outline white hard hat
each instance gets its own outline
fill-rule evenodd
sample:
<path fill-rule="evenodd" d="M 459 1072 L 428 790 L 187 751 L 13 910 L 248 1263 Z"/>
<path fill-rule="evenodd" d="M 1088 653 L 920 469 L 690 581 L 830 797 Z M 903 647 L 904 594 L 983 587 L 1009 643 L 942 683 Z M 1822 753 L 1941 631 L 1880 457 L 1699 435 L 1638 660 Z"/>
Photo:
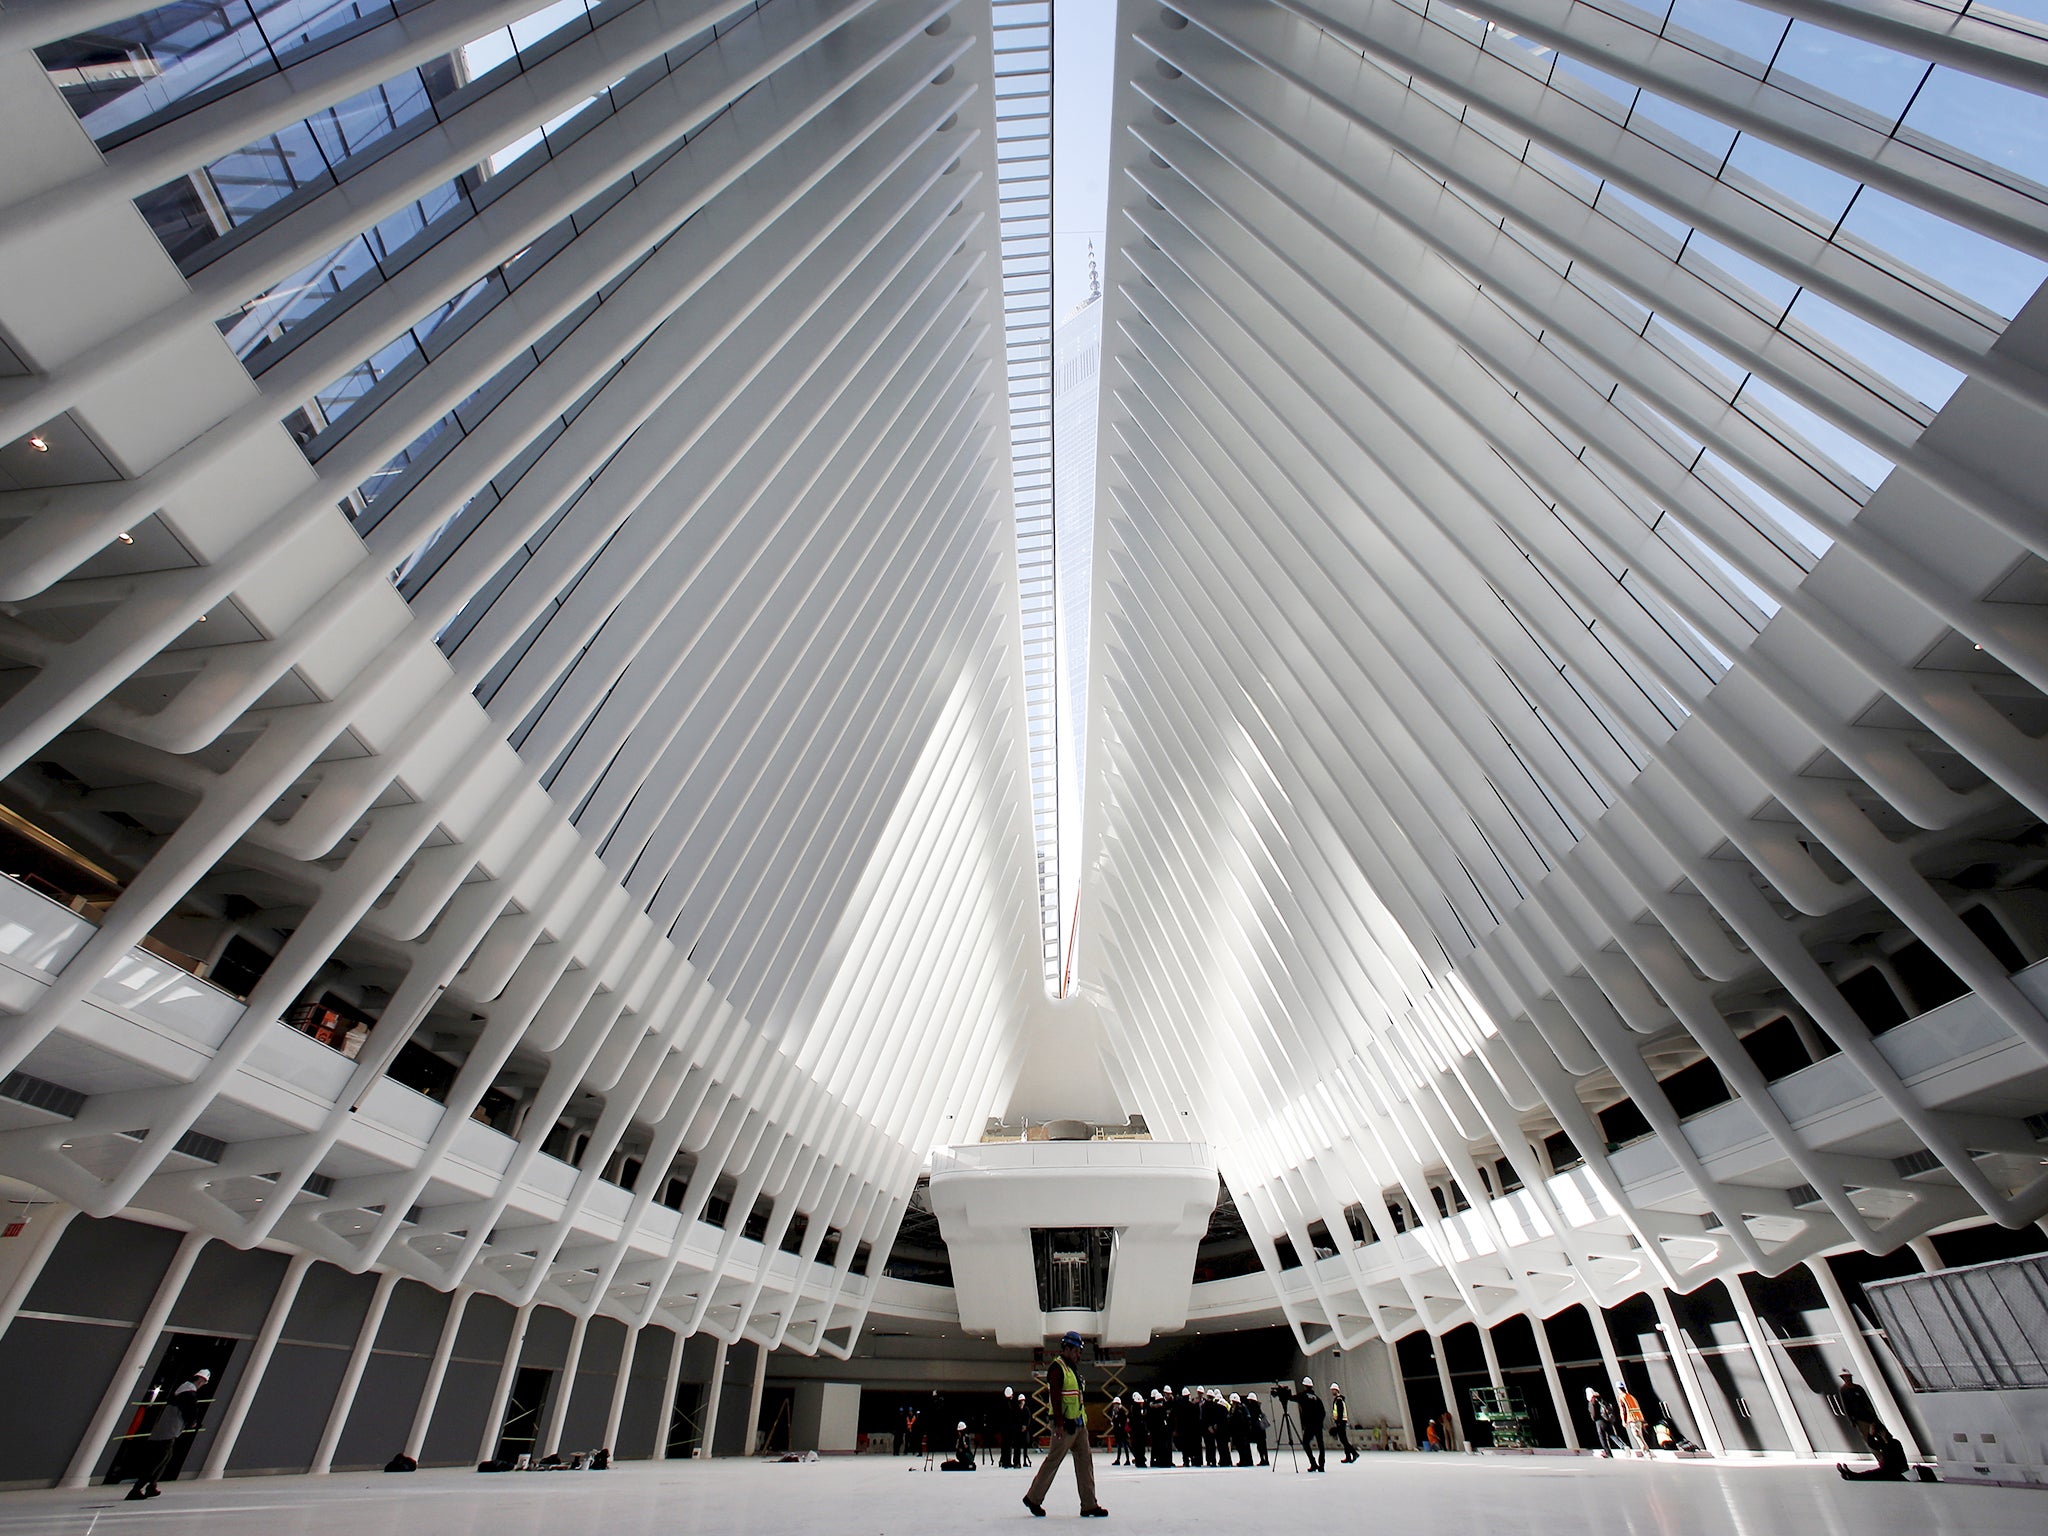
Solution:
<path fill-rule="evenodd" d="M 1301 1385 L 1312 1390 L 1314 1385 L 1312 1378 L 1306 1376 L 1301 1380 Z"/>
<path fill-rule="evenodd" d="M 1254 1391 L 1248 1391 L 1245 1395 L 1246 1401 L 1255 1402 L 1258 1400 L 1258 1394 Z"/>
<path fill-rule="evenodd" d="M 1234 1403 L 1242 1402 L 1239 1394 L 1232 1393 L 1229 1400 Z"/>
<path fill-rule="evenodd" d="M 1014 1396 L 1014 1388 L 1007 1386 L 1003 1389 L 1005 1398 L 1009 1398 Z"/>
<path fill-rule="evenodd" d="M 956 1431 L 964 1431 L 968 1428 L 966 1421 L 959 1421 L 956 1425 Z"/>
<path fill-rule="evenodd" d="M 1330 1393 L 1341 1395 L 1342 1389 L 1340 1383 L 1332 1382 L 1329 1387 Z"/>

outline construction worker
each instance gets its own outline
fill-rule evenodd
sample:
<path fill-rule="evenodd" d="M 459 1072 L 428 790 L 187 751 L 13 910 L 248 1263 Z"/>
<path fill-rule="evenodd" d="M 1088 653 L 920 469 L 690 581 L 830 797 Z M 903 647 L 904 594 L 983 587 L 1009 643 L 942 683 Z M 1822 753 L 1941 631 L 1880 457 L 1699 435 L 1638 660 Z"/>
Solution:
<path fill-rule="evenodd" d="M 1589 1386 L 1586 1390 L 1587 1412 L 1592 1420 L 1601 1456 L 1610 1459 L 1617 1447 L 1627 1449 L 1626 1441 L 1619 1432 L 1619 1418 L 1613 1404 L 1595 1388 Z"/>
<path fill-rule="evenodd" d="M 1235 1465 L 1241 1467 L 1252 1466 L 1250 1420 L 1240 1393 L 1230 1393 L 1228 1403 L 1228 1446 L 1235 1454 Z"/>
<path fill-rule="evenodd" d="M 1268 1466 L 1268 1427 L 1263 1408 L 1256 1391 L 1245 1393 L 1245 1403 L 1247 1426 L 1251 1441 L 1257 1452 L 1259 1467 Z"/>
<path fill-rule="evenodd" d="M 1638 1401 L 1628 1390 L 1624 1382 L 1616 1381 L 1615 1386 L 1615 1400 L 1620 1412 L 1634 1456 L 1646 1458 L 1650 1455 L 1645 1413 Z"/>
<path fill-rule="evenodd" d="M 1223 1400 L 1223 1394 L 1205 1385 L 1202 1391 L 1202 1466 L 1229 1466 L 1231 1462 L 1231 1406 Z"/>
<path fill-rule="evenodd" d="M 1353 1447 L 1348 1436 L 1348 1408 L 1343 1390 L 1340 1384 L 1333 1381 L 1330 1385 L 1330 1413 L 1333 1437 L 1343 1452 L 1343 1461 L 1348 1464 L 1358 1459 L 1358 1453 Z"/>
<path fill-rule="evenodd" d="M 1850 1371 L 1842 1369 L 1836 1393 L 1844 1415 L 1868 1445 L 1873 1443 L 1872 1431 L 1883 1426 L 1867 1389 L 1855 1381 Z"/>
<path fill-rule="evenodd" d="M 1048 1363 L 1045 1380 L 1053 1410 L 1054 1424 L 1046 1455 L 1022 1501 L 1034 1517 L 1044 1517 L 1043 1500 L 1063 1459 L 1073 1457 L 1081 1517 L 1105 1517 L 1109 1512 L 1096 1501 L 1090 1444 L 1087 1430 L 1082 1382 L 1078 1367 L 1083 1341 L 1079 1333 L 1069 1330 L 1060 1341 L 1057 1357 Z"/>
<path fill-rule="evenodd" d="M 1326 1413 L 1325 1406 L 1316 1391 L 1312 1378 L 1305 1376 L 1294 1396 L 1300 1412 L 1302 1448 L 1309 1458 L 1310 1470 L 1320 1472 L 1326 1470 L 1326 1450 L 1323 1434 Z"/>
<path fill-rule="evenodd" d="M 1183 1387 L 1174 1405 L 1175 1439 L 1180 1452 L 1182 1467 L 1201 1466 L 1199 1407 L 1194 1387 Z"/>

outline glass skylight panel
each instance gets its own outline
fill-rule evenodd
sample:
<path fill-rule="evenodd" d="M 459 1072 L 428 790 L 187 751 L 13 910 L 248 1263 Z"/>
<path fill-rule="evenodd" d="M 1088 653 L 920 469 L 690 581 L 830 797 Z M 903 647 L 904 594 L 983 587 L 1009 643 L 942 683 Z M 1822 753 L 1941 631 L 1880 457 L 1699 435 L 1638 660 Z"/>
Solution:
<path fill-rule="evenodd" d="M 1058 828 L 1057 541 L 1054 513 L 1052 238 L 1052 0 L 994 0 L 991 7 L 996 81 L 996 127 L 1012 481 L 1025 681 L 1026 724 L 1034 827 L 1043 975 L 1050 989 L 1058 985 L 1062 947 L 1062 910 Z"/>

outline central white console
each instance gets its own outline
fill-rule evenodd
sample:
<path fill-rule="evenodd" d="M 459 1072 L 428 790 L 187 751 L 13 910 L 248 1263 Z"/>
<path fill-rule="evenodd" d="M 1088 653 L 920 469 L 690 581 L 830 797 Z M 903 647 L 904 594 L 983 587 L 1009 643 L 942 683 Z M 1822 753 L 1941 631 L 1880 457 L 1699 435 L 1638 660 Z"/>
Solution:
<path fill-rule="evenodd" d="M 1031 1346 L 1070 1328 L 1112 1348 L 1146 1344 L 1155 1332 L 1179 1330 L 1187 1321 L 1195 1255 L 1217 1200 L 1218 1179 L 1212 1154 L 1201 1144 L 1124 1140 L 982 1143 L 935 1153 L 928 1194 L 951 1257 L 961 1325 L 1007 1346 Z M 1047 1286 L 1044 1273 L 1049 1248 L 1055 1262 L 1087 1267 L 1082 1251 L 1098 1261 L 1106 1246 L 1107 1274 L 1077 1287 Z"/>

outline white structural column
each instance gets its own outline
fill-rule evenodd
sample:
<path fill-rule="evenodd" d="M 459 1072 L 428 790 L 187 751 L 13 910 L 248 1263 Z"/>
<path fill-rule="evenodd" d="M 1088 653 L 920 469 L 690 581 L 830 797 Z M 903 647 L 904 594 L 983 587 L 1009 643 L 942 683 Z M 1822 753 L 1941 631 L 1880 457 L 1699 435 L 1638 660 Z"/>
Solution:
<path fill-rule="evenodd" d="M 714 1349 L 710 1376 L 703 1407 L 700 1434 L 699 1455 L 707 1459 L 715 1454 L 718 1415 L 722 1400 L 729 1343 L 722 1337 L 717 1339 Z"/>
<path fill-rule="evenodd" d="M 333 1459 L 367 1367 L 393 1291 L 401 1277 L 396 1271 L 387 1271 L 378 1276 L 309 1470 L 316 1475 L 331 1471 Z"/>
<path fill-rule="evenodd" d="M 673 1336 L 660 1395 L 654 1407 L 654 1446 L 652 1460 L 669 1460 L 675 1425 L 675 1405 L 680 1387 L 687 1337 L 677 1330 Z"/>
<path fill-rule="evenodd" d="M 211 1429 L 210 1443 L 199 1475 L 204 1479 L 223 1478 L 240 1435 L 262 1386 L 278 1343 L 312 1261 L 311 1254 L 298 1253 L 287 1262 L 276 1292 L 239 1371 L 235 1395 Z"/>
<path fill-rule="evenodd" d="M 1795 1454 L 1802 1457 L 1813 1457 L 1814 1447 L 1789 1391 L 1780 1362 L 1741 1276 L 1730 1276 L 1726 1283 L 1744 1333 L 1775 1410 L 1782 1421 Z M 1673 1351 L 1678 1350 L 1678 1341 L 1672 1340 Z"/>
<path fill-rule="evenodd" d="M 1461 1441 L 1464 1436 L 1464 1419 L 1461 1405 L 1457 1400 L 1441 1333 L 1431 1333 L 1431 1351 L 1440 1388 L 1446 1407 L 1451 1417 L 1452 1435 Z M 1446 1445 L 1445 1450 L 1454 1448 Z"/>
<path fill-rule="evenodd" d="M 167 1268 L 141 1318 L 59 1485 L 70 1490 L 86 1486 L 98 1461 L 123 1414 L 131 1406 L 143 1372 L 155 1350 L 165 1324 L 208 1237 L 200 1232 L 189 1232 L 180 1241 Z"/>
<path fill-rule="evenodd" d="M 535 1305 L 530 1303 L 516 1312 L 485 1418 L 477 1455 L 478 1462 L 493 1458 L 503 1430 L 506 1411 L 518 1369 L 527 1331 Z"/>
<path fill-rule="evenodd" d="M 1603 1367 L 1605 1380 L 1601 1389 L 1604 1395 L 1611 1397 L 1615 1389 L 1624 1379 L 1611 1321 L 1604 1308 L 1591 1305 L 1588 1309 Z"/>
<path fill-rule="evenodd" d="M 1482 1325 L 1477 1329 L 1489 1382 L 1496 1391 L 1504 1391 L 1505 1380 L 1501 1370 L 1496 1346 L 1490 1328 Z"/>
<path fill-rule="evenodd" d="M 588 1312 L 578 1312 L 574 1318 L 559 1382 L 549 1402 L 546 1420 L 542 1426 L 537 1449 L 540 1455 L 551 1455 L 558 1452 L 571 1403 L 578 1383 L 582 1355 L 588 1337 L 589 1317 Z"/>
<path fill-rule="evenodd" d="M 447 1311 L 403 1448 L 403 1453 L 417 1461 L 423 1451 L 469 1303 L 476 1293 L 472 1288 L 462 1287 L 450 1297 Z"/>
<path fill-rule="evenodd" d="M 766 1379 L 769 1351 L 766 1346 L 757 1343 L 749 1391 L 747 1417 L 743 1436 L 744 1455 L 751 1457 L 759 1450 L 759 1420 Z"/>
<path fill-rule="evenodd" d="M 1924 1457 L 1935 1455 L 1937 1450 L 1925 1443 L 1914 1420 L 1904 1412 L 1876 1358 L 1840 1282 L 1825 1257 L 1806 1261 L 1827 1303 L 1835 1327 L 1852 1362 L 1857 1380 L 1864 1386 L 1888 1426 L 1895 1426 L 1900 1438 L 1915 1448 L 1916 1454 Z"/>
<path fill-rule="evenodd" d="M 1558 1419 L 1565 1448 L 1576 1452 L 1581 1448 L 1572 1407 L 1565 1394 L 1552 1347 L 1548 1337 L 1545 1319 L 1540 1316 L 1531 1316 L 1529 1320 L 1533 1332 L 1546 1386 Z"/>
<path fill-rule="evenodd" d="M 1650 1292 L 1659 1320 L 1660 1330 L 1670 1352 L 1673 1369 L 1694 1420 L 1701 1444 L 1714 1456 L 1725 1454 L 1725 1447 L 1698 1378 L 1687 1337 L 1677 1321 L 1667 1293 L 1660 1287 Z"/>
<path fill-rule="evenodd" d="M 1406 1446 L 1411 1450 L 1419 1449 L 1413 1412 L 1401 1371 L 1396 1346 L 1392 1340 L 1386 1340 L 1382 1351 L 1392 1397 L 1398 1408 L 1399 1421 Z"/>
<path fill-rule="evenodd" d="M 633 1366 L 641 1336 L 641 1328 L 629 1328 L 625 1333 L 608 1407 L 601 1444 L 606 1448 L 615 1450 L 625 1409 Z"/>

